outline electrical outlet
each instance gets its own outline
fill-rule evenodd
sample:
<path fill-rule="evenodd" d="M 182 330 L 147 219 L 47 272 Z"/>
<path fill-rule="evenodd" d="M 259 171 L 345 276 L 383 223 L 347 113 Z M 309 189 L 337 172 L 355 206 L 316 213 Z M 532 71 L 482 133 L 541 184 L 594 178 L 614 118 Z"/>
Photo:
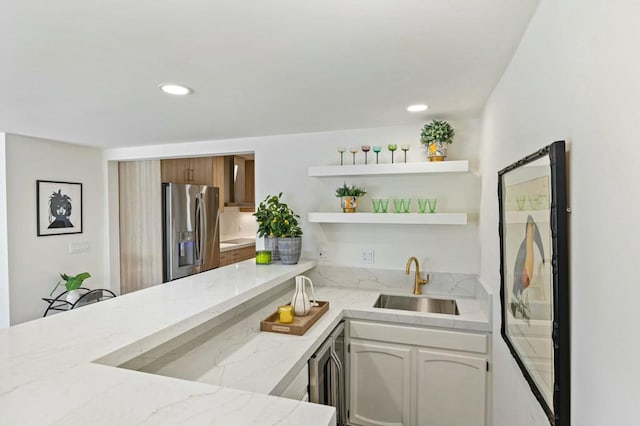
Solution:
<path fill-rule="evenodd" d="M 322 249 L 318 251 L 318 261 L 321 262 L 325 263 L 329 261 L 329 251 L 325 249 Z"/>
<path fill-rule="evenodd" d="M 374 264 L 374 250 L 370 249 L 366 250 L 363 250 L 361 255 L 361 259 L 360 263 L 365 264 Z"/>

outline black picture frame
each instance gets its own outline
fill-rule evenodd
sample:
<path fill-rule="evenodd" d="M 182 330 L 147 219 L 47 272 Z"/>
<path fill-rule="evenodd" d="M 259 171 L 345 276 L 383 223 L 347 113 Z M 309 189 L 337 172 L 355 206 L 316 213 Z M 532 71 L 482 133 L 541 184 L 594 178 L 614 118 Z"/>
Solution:
<path fill-rule="evenodd" d="M 498 200 L 499 204 L 501 332 L 502 337 L 532 390 L 553 426 L 570 426 L 570 309 L 566 151 L 564 141 L 557 141 L 514 163 L 498 172 Z"/>
<path fill-rule="evenodd" d="M 36 197 L 37 237 L 46 236 L 76 234 L 83 232 L 83 194 L 82 183 L 44 180 L 36 180 Z"/>

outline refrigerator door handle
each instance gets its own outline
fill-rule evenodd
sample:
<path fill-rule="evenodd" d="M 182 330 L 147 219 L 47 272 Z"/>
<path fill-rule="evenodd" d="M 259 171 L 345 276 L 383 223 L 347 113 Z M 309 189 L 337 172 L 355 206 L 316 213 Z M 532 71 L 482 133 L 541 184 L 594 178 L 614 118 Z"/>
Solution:
<path fill-rule="evenodd" d="M 201 262 L 201 242 L 202 238 L 201 221 L 201 201 L 199 197 L 195 197 L 195 212 L 194 223 L 195 255 L 195 262 L 198 266 Z"/>
<path fill-rule="evenodd" d="M 204 267 L 206 261 L 207 263 L 210 256 L 208 248 L 205 244 L 207 238 L 208 232 L 208 224 L 207 217 L 208 219 L 207 203 L 203 199 L 201 194 L 199 200 L 199 218 L 200 222 L 199 229 L 200 234 L 198 243 L 199 245 L 200 265 Z"/>

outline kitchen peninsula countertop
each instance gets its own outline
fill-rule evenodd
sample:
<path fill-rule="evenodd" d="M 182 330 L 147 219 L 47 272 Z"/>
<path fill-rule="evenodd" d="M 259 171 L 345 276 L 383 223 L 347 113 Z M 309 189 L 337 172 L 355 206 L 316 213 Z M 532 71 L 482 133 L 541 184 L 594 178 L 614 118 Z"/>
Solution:
<path fill-rule="evenodd" d="M 246 261 L 160 285 L 74 310 L 0 330 L 0 411 L 3 423 L 26 425 L 64 424 L 69 425 L 169 425 L 173 424 L 208 425 L 330 425 L 335 424 L 335 412 L 333 408 L 212 385 L 154 375 L 98 364 L 93 362 L 114 352 L 122 356 L 143 352 L 171 339 L 245 303 L 291 278 L 312 268 L 316 262 L 304 261 L 292 266 L 282 265 L 256 266 L 254 261 Z"/>
<path fill-rule="evenodd" d="M 477 332 L 491 332 L 489 298 L 470 295 L 449 295 L 457 300 L 460 316 L 454 316 L 385 310 L 372 307 L 379 294 L 388 290 L 358 288 L 364 281 L 345 286 L 332 285 L 346 273 L 338 269 L 334 274 L 310 271 L 316 264 L 312 261 L 302 261 L 297 265 L 256 266 L 252 259 L 48 318 L 29 322 L 0 332 L 0 409 L 10 423 L 49 424 L 59 422 L 72 424 L 122 424 L 275 424 L 332 425 L 335 421 L 333 408 L 268 396 L 279 394 L 338 323 L 344 318 L 384 321 L 410 325 L 421 325 Z M 259 332 L 259 322 L 291 296 L 281 283 L 307 271 L 322 285 L 316 286 L 317 298 L 330 301 L 330 310 L 303 336 Z M 143 354 L 153 354 L 152 349 L 204 325 L 209 328 L 222 325 L 223 330 L 198 345 L 174 351 L 173 359 L 147 360 L 151 374 L 114 367 Z M 239 318 L 231 312 L 244 307 L 251 308 Z M 394 293 L 411 293 L 403 283 Z"/>
<path fill-rule="evenodd" d="M 488 320 L 479 301 L 471 298 L 455 297 L 461 314 L 455 316 L 372 308 L 381 291 L 376 290 L 341 287 L 317 286 L 315 292 L 318 300 L 329 301 L 330 309 L 302 336 L 298 336 L 260 331 L 260 321 L 275 311 L 277 306 L 288 303 L 291 297 L 290 291 L 257 307 L 224 330 L 211 336 L 203 336 L 176 350 L 162 351 L 154 357 L 145 358 L 142 371 L 151 373 L 266 394 L 279 395 L 339 322 L 346 318 L 391 322 L 403 325 L 421 325 L 475 332 L 486 332 Z"/>

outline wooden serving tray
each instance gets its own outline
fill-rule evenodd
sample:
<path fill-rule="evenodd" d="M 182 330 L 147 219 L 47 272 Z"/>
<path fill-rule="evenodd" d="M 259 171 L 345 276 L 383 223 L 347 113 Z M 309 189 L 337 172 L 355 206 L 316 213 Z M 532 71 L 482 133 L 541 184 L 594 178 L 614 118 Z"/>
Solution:
<path fill-rule="evenodd" d="M 327 312 L 329 308 L 329 301 L 316 301 L 320 305 L 317 307 L 312 307 L 310 313 L 305 316 L 294 316 L 294 322 L 289 324 L 283 324 L 278 321 L 278 313 L 276 312 L 272 314 L 260 322 L 260 331 L 274 332 L 279 333 L 296 335 L 300 336 L 305 334 L 308 329 L 319 320 L 319 318 Z"/>

